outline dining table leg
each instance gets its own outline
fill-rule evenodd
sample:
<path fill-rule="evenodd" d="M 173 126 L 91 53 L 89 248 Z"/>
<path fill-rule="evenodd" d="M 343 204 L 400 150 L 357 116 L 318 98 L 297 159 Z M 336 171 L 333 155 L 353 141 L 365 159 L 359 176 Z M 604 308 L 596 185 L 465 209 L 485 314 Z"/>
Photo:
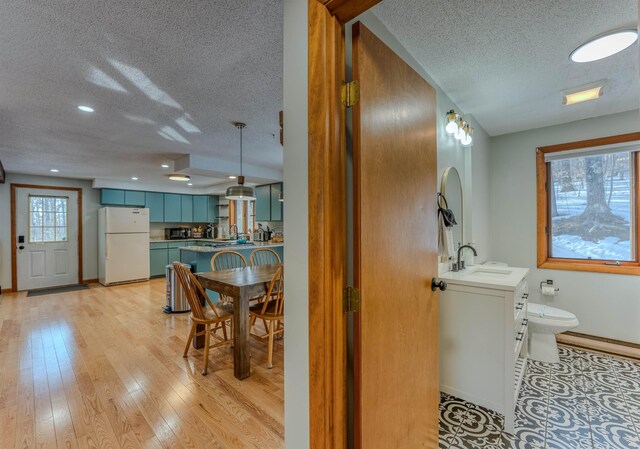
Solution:
<path fill-rule="evenodd" d="M 250 376 L 250 360 L 249 337 L 249 303 L 250 299 L 244 290 L 241 289 L 235 299 L 233 311 L 234 319 L 234 373 L 235 377 L 241 380 Z"/>

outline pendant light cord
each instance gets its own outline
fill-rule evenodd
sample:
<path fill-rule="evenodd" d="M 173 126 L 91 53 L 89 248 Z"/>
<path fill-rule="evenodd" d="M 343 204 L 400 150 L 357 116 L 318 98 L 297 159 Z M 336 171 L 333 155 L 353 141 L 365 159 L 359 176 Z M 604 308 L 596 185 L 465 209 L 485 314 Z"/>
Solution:
<path fill-rule="evenodd" d="M 243 127 L 240 127 L 240 176 L 243 176 L 243 136 L 242 138 L 243 132 Z"/>

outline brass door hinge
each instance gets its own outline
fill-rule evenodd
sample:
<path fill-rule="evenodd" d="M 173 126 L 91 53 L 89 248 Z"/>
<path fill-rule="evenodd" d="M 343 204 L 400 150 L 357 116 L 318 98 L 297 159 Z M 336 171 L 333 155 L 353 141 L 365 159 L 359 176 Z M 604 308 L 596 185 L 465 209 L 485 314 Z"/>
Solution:
<path fill-rule="evenodd" d="M 343 289 L 343 312 L 359 312 L 360 308 L 360 299 L 359 290 L 350 286 L 348 286 Z"/>
<path fill-rule="evenodd" d="M 357 104 L 359 100 L 359 84 L 357 80 L 349 82 L 343 82 L 341 89 L 341 100 L 343 105 L 347 107 L 351 107 Z"/>

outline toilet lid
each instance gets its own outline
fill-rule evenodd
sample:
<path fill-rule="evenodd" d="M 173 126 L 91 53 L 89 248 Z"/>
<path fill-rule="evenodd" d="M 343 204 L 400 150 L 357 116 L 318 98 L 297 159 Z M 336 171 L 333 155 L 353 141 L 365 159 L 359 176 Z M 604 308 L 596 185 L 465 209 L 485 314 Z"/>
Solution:
<path fill-rule="evenodd" d="M 551 320 L 566 321 L 575 320 L 576 316 L 570 312 L 541 304 L 529 303 L 527 307 L 527 314 L 531 316 L 535 316 Z"/>

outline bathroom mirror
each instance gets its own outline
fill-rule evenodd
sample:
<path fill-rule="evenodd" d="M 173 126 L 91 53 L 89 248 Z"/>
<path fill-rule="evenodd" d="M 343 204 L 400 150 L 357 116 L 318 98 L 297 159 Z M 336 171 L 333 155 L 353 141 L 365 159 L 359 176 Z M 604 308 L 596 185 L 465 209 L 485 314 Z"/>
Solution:
<path fill-rule="evenodd" d="M 463 211 L 463 193 L 462 182 L 459 174 L 455 167 L 451 166 L 446 168 L 443 173 L 440 190 L 443 196 L 446 198 L 449 209 L 454 213 L 456 219 L 457 225 L 454 225 L 453 230 L 454 244 L 456 249 L 463 244 L 464 240 L 463 230 L 464 226 Z"/>

